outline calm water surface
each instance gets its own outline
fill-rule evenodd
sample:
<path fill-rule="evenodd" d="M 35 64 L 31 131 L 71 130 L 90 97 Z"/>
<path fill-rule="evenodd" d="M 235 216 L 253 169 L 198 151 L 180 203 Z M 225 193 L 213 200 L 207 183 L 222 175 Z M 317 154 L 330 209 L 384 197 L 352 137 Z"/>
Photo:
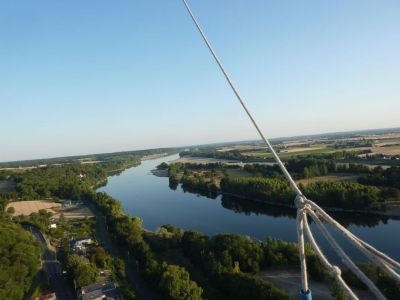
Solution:
<path fill-rule="evenodd" d="M 128 169 L 119 175 L 109 177 L 107 185 L 99 189 L 120 200 L 126 212 L 133 216 L 140 216 L 143 220 L 143 226 L 152 231 L 165 224 L 172 224 L 186 230 L 197 230 L 209 235 L 220 233 L 236 233 L 246 235 L 264 241 L 268 235 L 296 242 L 295 211 L 288 209 L 275 207 L 243 200 L 218 196 L 214 199 L 184 191 L 180 186 L 175 190 L 169 189 L 169 178 L 153 176 L 150 171 L 162 162 L 166 162 L 176 159 L 177 154 L 159 159 L 144 161 L 140 166 Z M 400 220 L 369 215 L 352 214 L 334 214 L 333 216 L 350 230 L 364 240 L 398 260 L 400 259 Z M 322 248 L 332 259 L 337 260 L 327 244 L 319 235 L 317 229 L 311 225 Z M 344 248 L 356 259 L 362 259 L 362 255 L 350 246 L 346 241 L 339 239 Z"/>

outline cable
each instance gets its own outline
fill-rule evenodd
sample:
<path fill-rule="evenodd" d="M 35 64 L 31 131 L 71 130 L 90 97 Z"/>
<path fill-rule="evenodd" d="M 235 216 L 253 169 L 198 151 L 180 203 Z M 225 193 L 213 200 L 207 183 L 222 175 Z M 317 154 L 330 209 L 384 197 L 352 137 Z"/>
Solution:
<path fill-rule="evenodd" d="M 193 21 L 207 46 L 219 67 L 231 88 L 235 95 L 238 100 L 244 109 L 260 136 L 271 152 L 276 162 L 279 166 L 284 175 L 293 189 L 297 195 L 301 196 L 302 193 L 282 162 L 274 149 L 267 138 L 264 135 L 250 112 L 245 104 L 243 99 L 236 88 L 231 79 L 210 43 L 188 4 L 186 0 L 182 0 Z"/>

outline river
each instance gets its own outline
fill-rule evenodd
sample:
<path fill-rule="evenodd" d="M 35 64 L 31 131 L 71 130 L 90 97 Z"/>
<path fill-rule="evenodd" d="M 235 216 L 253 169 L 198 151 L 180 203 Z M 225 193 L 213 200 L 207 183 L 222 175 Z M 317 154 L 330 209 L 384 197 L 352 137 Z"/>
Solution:
<path fill-rule="evenodd" d="M 261 204 L 243 200 L 219 196 L 214 199 L 204 196 L 183 191 L 181 185 L 175 190 L 170 189 L 168 178 L 154 176 L 150 171 L 161 163 L 177 159 L 177 155 L 143 161 L 141 165 L 126 170 L 119 175 L 109 177 L 106 185 L 98 189 L 98 191 L 106 192 L 121 202 L 126 212 L 132 216 L 139 216 L 143 221 L 143 226 L 152 231 L 165 224 L 171 224 L 186 230 L 200 231 L 211 236 L 217 233 L 234 233 L 251 236 L 253 238 L 265 241 L 268 235 L 290 241 L 296 241 L 295 210 Z M 387 217 L 349 213 L 336 213 L 331 215 L 352 232 L 361 238 L 397 260 L 400 260 L 400 220 Z M 333 254 L 326 242 L 322 239 L 313 223 L 311 226 L 321 247 L 334 261 L 338 261 L 337 257 Z M 339 242 L 355 260 L 363 259 L 362 255 L 345 241 L 339 237 Z"/>

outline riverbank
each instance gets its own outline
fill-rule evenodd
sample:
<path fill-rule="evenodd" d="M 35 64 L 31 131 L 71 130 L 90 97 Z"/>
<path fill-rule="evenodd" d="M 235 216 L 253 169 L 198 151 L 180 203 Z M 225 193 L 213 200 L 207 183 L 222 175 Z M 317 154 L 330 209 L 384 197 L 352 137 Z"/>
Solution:
<path fill-rule="evenodd" d="M 372 209 L 366 210 L 346 209 L 333 207 L 322 207 L 325 211 L 330 212 L 337 212 L 350 213 L 365 214 L 372 215 L 385 216 L 390 217 L 396 219 L 400 219 L 400 205 L 389 205 L 385 211 L 376 210 Z M 259 199 L 249 197 L 245 197 L 241 195 L 235 194 L 230 193 L 218 192 L 219 195 L 226 195 L 245 200 L 249 200 L 254 202 L 267 204 L 279 207 L 284 207 L 294 209 L 296 209 L 295 204 L 291 205 L 282 203 L 278 203 L 270 201 L 259 200 Z"/>
<path fill-rule="evenodd" d="M 154 154 L 142 156 L 141 161 L 151 160 L 156 159 L 162 158 L 168 156 L 172 155 L 171 154 L 166 152 L 162 153 Z"/>
<path fill-rule="evenodd" d="M 168 169 L 153 169 L 150 171 L 154 176 L 161 177 L 169 177 L 168 173 Z"/>
<path fill-rule="evenodd" d="M 329 207 L 321 206 L 324 210 L 328 212 L 339 213 L 351 213 L 382 216 L 390 217 L 394 219 L 400 219 L 400 204 L 396 205 L 391 204 L 386 207 L 384 211 L 376 209 L 366 209 L 362 210 L 358 209 L 347 209 L 335 207 Z M 262 200 L 255 198 L 232 193 L 224 192 L 220 190 L 218 191 L 211 191 L 207 189 L 203 189 L 197 188 L 195 189 L 192 187 L 186 191 L 190 192 L 197 193 L 211 192 L 217 195 L 222 195 L 229 196 L 240 199 L 255 202 L 262 204 L 266 204 L 277 207 L 283 207 L 292 209 L 296 209 L 293 200 L 293 204 L 280 203 L 266 200 Z"/>

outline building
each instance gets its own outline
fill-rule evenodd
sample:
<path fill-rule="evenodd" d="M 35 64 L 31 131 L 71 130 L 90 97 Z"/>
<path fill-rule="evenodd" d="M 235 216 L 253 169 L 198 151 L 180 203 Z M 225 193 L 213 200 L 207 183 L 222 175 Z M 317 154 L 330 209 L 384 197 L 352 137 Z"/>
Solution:
<path fill-rule="evenodd" d="M 122 296 L 119 292 L 115 283 L 110 283 L 106 284 L 93 284 L 88 286 L 82 287 L 82 288 L 78 290 L 77 297 L 78 295 L 78 300 L 101 300 L 105 299 L 110 300 L 123 300 Z"/>
<path fill-rule="evenodd" d="M 79 253 L 86 253 L 86 247 L 94 243 L 94 242 L 91 238 L 87 237 L 89 238 L 85 238 L 72 241 L 72 247 L 71 245 L 72 252 L 76 254 Z"/>

